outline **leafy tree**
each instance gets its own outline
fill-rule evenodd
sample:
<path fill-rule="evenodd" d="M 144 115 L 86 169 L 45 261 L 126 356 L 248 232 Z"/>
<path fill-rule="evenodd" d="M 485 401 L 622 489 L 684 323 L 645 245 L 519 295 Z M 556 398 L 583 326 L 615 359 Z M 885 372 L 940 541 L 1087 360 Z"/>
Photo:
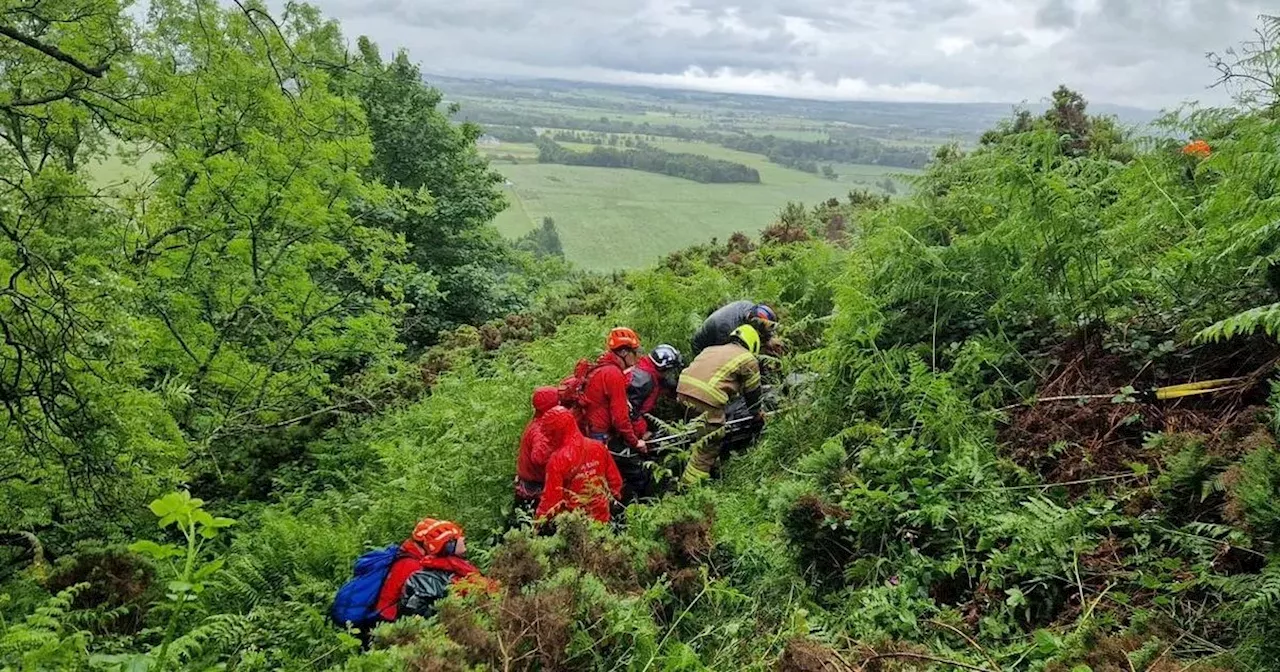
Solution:
<path fill-rule="evenodd" d="M 516 248 L 533 253 L 537 257 L 553 256 L 563 258 L 564 254 L 562 243 L 553 219 L 549 217 L 544 217 L 540 227 L 527 233 L 516 242 Z"/>
<path fill-rule="evenodd" d="M 539 162 L 614 168 L 626 168 L 674 176 L 705 183 L 758 183 L 760 178 L 757 170 L 743 164 L 687 153 L 675 153 L 664 151 L 646 143 L 639 143 L 636 149 L 624 150 L 596 145 L 590 152 L 577 152 L 566 149 L 551 138 L 540 138 L 537 143 L 539 150 Z"/>
<path fill-rule="evenodd" d="M 1220 75 L 1215 85 L 1230 90 L 1240 105 L 1259 108 L 1275 113 L 1280 110 L 1280 15 L 1264 15 L 1259 18 L 1262 25 L 1254 30 L 1255 38 L 1245 42 L 1238 48 L 1230 48 L 1221 54 L 1212 51 L 1208 56 L 1211 64 Z"/>
<path fill-rule="evenodd" d="M 432 344 L 440 332 L 462 324 L 478 324 L 511 311 L 520 300 L 505 283 L 503 268 L 510 265 L 509 247 L 489 223 L 506 205 L 499 188 L 501 178 L 474 146 L 483 131 L 473 123 L 454 124 L 451 118 L 457 106 L 443 107 L 441 92 L 424 84 L 420 70 L 403 51 L 384 64 L 375 44 L 363 37 L 358 41 L 358 80 L 355 86 L 366 113 L 375 152 L 370 174 L 388 185 L 408 192 L 365 212 L 371 223 L 403 236 L 410 246 L 410 260 L 435 281 L 417 283 L 408 297 L 412 307 L 402 328 L 402 338 L 414 348 Z"/>
<path fill-rule="evenodd" d="M 352 216 L 353 205 L 386 200 L 385 191 L 361 179 L 372 153 L 358 101 L 334 93 L 328 72 L 315 59 L 341 53 L 338 33 L 311 8 L 294 7 L 277 23 L 256 3 L 226 9 L 206 0 L 162 0 L 154 3 L 146 30 L 131 36 L 122 8 L 95 4 L 84 10 L 87 21 L 51 22 L 41 38 L 61 37 L 66 48 L 5 50 L 4 72 L 16 75 L 23 67 L 45 74 L 51 92 L 23 91 L 33 96 L 11 120 L 0 161 L 12 168 L 1 195 L 6 236 L 0 259 L 12 293 L 0 309 L 7 337 L 0 374 L 11 418 L 2 444 L 9 473 L 0 487 L 6 526 L 35 527 L 68 520 L 101 525 L 128 521 L 102 511 L 135 510 L 137 501 L 194 471 L 219 479 L 256 470 L 229 467 L 253 456 L 246 439 L 326 416 L 339 409 L 370 409 L 383 379 L 371 372 L 394 370 L 395 326 L 400 313 L 403 241 Z M 87 188 L 82 171 L 85 159 L 106 147 L 107 134 L 155 148 L 154 181 L 143 190 L 120 197 Z M 80 85 L 84 63 L 109 59 L 102 72 L 127 71 L 128 77 L 103 76 Z"/>

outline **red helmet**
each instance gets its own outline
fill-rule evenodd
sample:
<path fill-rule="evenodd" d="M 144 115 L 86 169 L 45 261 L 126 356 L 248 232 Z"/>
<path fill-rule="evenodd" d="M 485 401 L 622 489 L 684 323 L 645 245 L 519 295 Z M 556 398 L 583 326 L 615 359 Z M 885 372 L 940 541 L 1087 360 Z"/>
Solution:
<path fill-rule="evenodd" d="M 423 545 L 429 555 L 439 555 L 450 541 L 454 541 L 464 536 L 463 530 L 456 524 L 450 521 L 443 521 L 427 518 L 419 522 L 413 531 L 412 538 Z"/>
<path fill-rule="evenodd" d="M 611 330 L 607 342 L 607 350 L 614 351 L 621 349 L 639 350 L 641 346 L 640 338 L 632 329 L 624 327 L 619 327 Z"/>

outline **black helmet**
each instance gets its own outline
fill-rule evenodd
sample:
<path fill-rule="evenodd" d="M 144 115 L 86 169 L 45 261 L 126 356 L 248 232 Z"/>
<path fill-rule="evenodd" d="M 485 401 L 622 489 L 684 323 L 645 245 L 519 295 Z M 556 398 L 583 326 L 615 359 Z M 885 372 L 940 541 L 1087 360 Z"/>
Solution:
<path fill-rule="evenodd" d="M 660 344 L 651 351 L 650 357 L 658 369 L 662 371 L 683 367 L 683 360 L 680 353 L 673 346 L 666 344 Z"/>

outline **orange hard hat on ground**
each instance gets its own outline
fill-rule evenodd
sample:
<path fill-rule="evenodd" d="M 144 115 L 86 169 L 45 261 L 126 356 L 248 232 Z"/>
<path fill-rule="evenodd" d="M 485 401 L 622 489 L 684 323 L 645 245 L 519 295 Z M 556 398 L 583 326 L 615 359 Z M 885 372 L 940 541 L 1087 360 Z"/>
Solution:
<path fill-rule="evenodd" d="M 607 342 L 607 349 L 611 351 L 622 349 L 627 349 L 638 350 L 641 345 L 640 339 L 634 330 L 624 327 L 619 327 L 611 330 Z"/>
<path fill-rule="evenodd" d="M 423 545 L 429 555 L 439 555 L 448 543 L 463 537 L 464 533 L 461 527 L 450 521 L 443 521 L 427 518 L 419 522 L 413 531 L 412 538 Z"/>

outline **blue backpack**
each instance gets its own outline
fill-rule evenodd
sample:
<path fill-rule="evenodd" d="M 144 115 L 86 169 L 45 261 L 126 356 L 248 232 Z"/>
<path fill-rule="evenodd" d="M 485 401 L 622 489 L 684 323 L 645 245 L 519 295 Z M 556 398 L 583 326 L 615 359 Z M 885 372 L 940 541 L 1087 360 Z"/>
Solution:
<path fill-rule="evenodd" d="M 378 621 L 376 602 L 384 582 L 393 563 L 400 555 L 399 544 L 393 544 L 385 548 L 368 551 L 359 557 L 354 564 L 354 577 L 341 587 L 336 594 L 330 613 L 331 619 L 341 627 L 353 626 L 361 629 Z"/>

